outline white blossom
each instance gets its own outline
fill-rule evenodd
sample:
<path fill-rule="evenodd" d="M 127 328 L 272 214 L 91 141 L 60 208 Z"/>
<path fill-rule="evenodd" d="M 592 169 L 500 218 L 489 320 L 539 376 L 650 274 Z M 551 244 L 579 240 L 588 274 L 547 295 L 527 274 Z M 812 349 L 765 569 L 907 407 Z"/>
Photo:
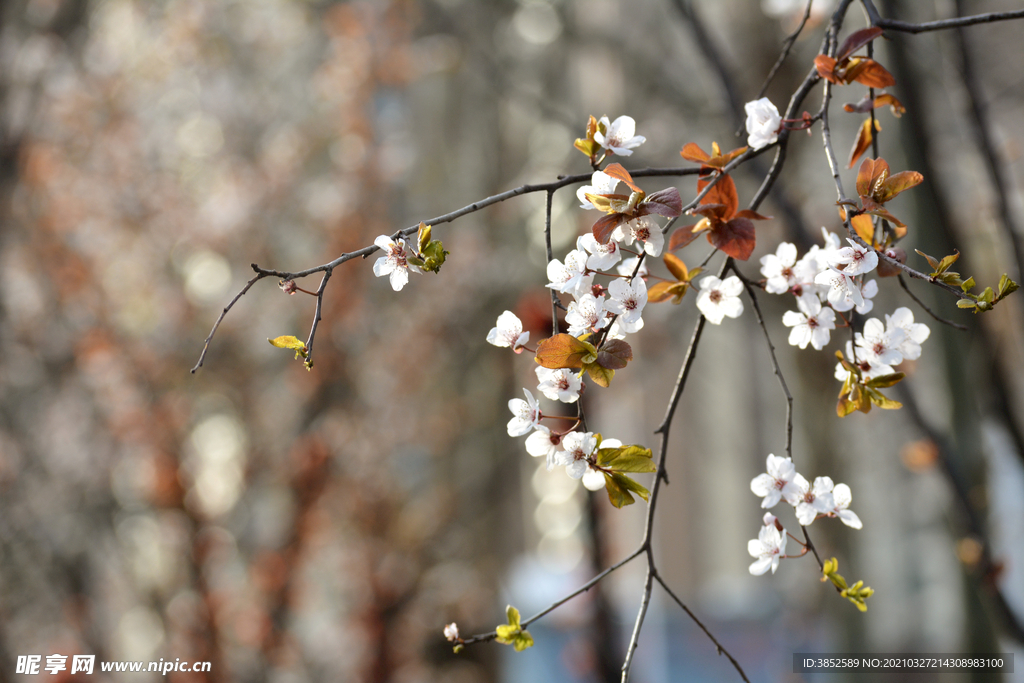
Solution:
<path fill-rule="evenodd" d="M 845 354 L 845 359 L 849 362 L 856 365 L 861 372 L 863 380 L 866 380 L 885 375 L 895 373 L 894 367 L 869 360 L 862 352 L 855 357 L 852 343 L 847 340 Z M 837 363 L 835 370 L 834 377 L 838 380 L 845 383 L 851 373 L 840 363 Z"/>
<path fill-rule="evenodd" d="M 510 311 L 506 310 L 497 318 L 495 327 L 491 329 L 487 336 L 486 341 L 491 344 L 501 347 L 508 347 L 516 350 L 527 343 L 530 336 L 529 332 L 523 332 L 522 324 L 519 318 Z"/>
<path fill-rule="evenodd" d="M 601 117 L 599 123 L 604 125 L 605 133 L 600 133 L 600 126 L 593 139 L 603 148 L 611 153 L 623 156 L 628 156 L 632 154 L 632 150 L 645 142 L 645 137 L 635 135 L 635 122 L 633 118 L 624 115 L 609 123 L 609 118 L 605 116 Z"/>
<path fill-rule="evenodd" d="M 712 275 L 702 278 L 699 284 L 701 290 L 696 297 L 696 305 L 707 320 L 713 324 L 720 324 L 725 317 L 736 318 L 743 313 L 743 305 L 738 295 L 743 291 L 742 282 L 735 275 L 722 280 L 715 276 Z"/>
<path fill-rule="evenodd" d="M 629 246 L 635 241 L 642 244 L 644 250 L 649 256 L 656 257 L 660 255 L 664 245 L 664 236 L 657 224 L 645 217 L 641 217 L 629 221 L 615 228 L 611 235 L 612 239 L 625 242 Z"/>
<path fill-rule="evenodd" d="M 878 255 L 873 249 L 866 248 L 850 239 L 847 239 L 850 246 L 837 249 L 828 255 L 829 265 L 852 277 L 870 272 L 877 267 Z"/>
<path fill-rule="evenodd" d="M 516 437 L 526 435 L 538 425 L 542 415 L 538 404 L 531 392 L 524 388 L 527 400 L 513 399 L 509 401 L 508 406 L 514 417 L 507 423 L 507 429 L 509 436 Z"/>
<path fill-rule="evenodd" d="M 853 278 L 839 270 L 830 267 L 816 276 L 815 283 L 828 287 L 827 300 L 836 310 L 848 310 L 855 306 L 864 306 L 864 300 L 861 289 Z"/>
<path fill-rule="evenodd" d="M 554 259 L 547 266 L 548 287 L 563 293 L 572 293 L 575 297 L 590 289 L 593 278 L 586 274 L 588 255 L 580 249 L 576 249 L 569 252 L 565 257 L 564 262 Z"/>
<path fill-rule="evenodd" d="M 832 492 L 833 488 L 833 481 L 828 477 L 817 477 L 812 487 L 802 475 L 796 474 L 793 482 L 796 490 L 786 495 L 787 502 L 795 507 L 796 516 L 801 526 L 809 526 L 819 514 L 828 514 L 835 506 Z"/>
<path fill-rule="evenodd" d="M 901 329 L 904 333 L 904 339 L 899 347 L 899 351 L 906 360 L 917 360 L 921 353 L 921 345 L 930 335 L 930 330 L 928 326 L 922 323 L 915 323 L 912 312 L 907 307 L 900 307 L 891 315 L 886 315 L 887 330 Z"/>
<path fill-rule="evenodd" d="M 618 263 L 622 256 L 618 242 L 610 239 L 605 245 L 598 242 L 592 233 L 588 233 L 579 238 L 579 244 L 590 254 L 586 263 L 586 268 L 597 271 L 606 271 Z"/>
<path fill-rule="evenodd" d="M 387 235 L 380 235 L 374 240 L 374 244 L 386 254 L 377 259 L 373 267 L 374 274 L 378 277 L 388 275 L 390 283 L 394 291 L 399 291 L 407 284 L 410 270 L 417 272 L 422 272 L 420 268 L 408 263 L 405 252 L 405 241 L 400 238 L 396 241 L 392 241 Z"/>
<path fill-rule="evenodd" d="M 451 642 L 457 642 L 459 639 L 459 630 L 457 624 L 454 622 L 449 624 L 444 627 L 444 635 L 447 640 Z"/>
<path fill-rule="evenodd" d="M 563 451 L 557 455 L 557 464 L 565 465 L 568 475 L 575 479 L 581 479 L 589 466 L 589 459 L 598 444 L 595 436 L 591 433 L 572 432 L 563 438 Z"/>
<path fill-rule="evenodd" d="M 847 508 L 852 501 L 852 493 L 848 485 L 842 483 L 835 486 L 832 492 L 835 505 L 829 512 L 834 514 L 846 525 L 856 529 L 862 529 L 862 523 L 858 516 L 852 511 Z"/>
<path fill-rule="evenodd" d="M 582 477 L 582 484 L 589 490 L 595 491 L 606 487 L 607 480 L 603 472 L 588 463 L 588 467 Z M 623 445 L 619 439 L 604 439 L 601 443 L 600 448 L 619 448 Z"/>
<path fill-rule="evenodd" d="M 762 526 L 757 539 L 753 539 L 748 542 L 748 554 L 758 559 L 748 567 L 752 575 L 762 575 L 770 569 L 774 575 L 784 554 L 787 540 L 785 534 L 777 529 L 774 525 Z"/>
<path fill-rule="evenodd" d="M 783 315 L 783 324 L 793 328 L 788 339 L 790 345 L 799 346 L 802 350 L 810 343 L 815 350 L 821 350 L 830 340 L 830 330 L 835 329 L 835 312 L 829 308 L 822 309 L 821 302 L 815 297 L 810 298 L 798 298 L 797 302 L 800 312 L 788 311 Z"/>
<path fill-rule="evenodd" d="M 605 312 L 606 306 L 606 300 L 603 296 L 599 298 L 590 293 L 586 293 L 579 297 L 568 305 L 565 320 L 569 328 L 568 332 L 573 336 L 578 336 L 601 329 L 607 326 L 609 320 Z"/>
<path fill-rule="evenodd" d="M 783 496 L 797 492 L 797 488 L 793 482 L 797 474 L 791 458 L 784 458 L 769 454 L 767 458 L 766 473 L 759 475 L 752 480 L 750 486 L 753 493 L 764 498 L 760 507 L 767 509 L 776 505 Z"/>
<path fill-rule="evenodd" d="M 903 361 L 903 356 L 899 349 L 906 337 L 905 331 L 898 327 L 887 328 L 876 318 L 870 318 L 864 323 L 863 333 L 855 334 L 855 342 L 857 346 L 857 355 L 864 358 L 873 364 L 882 365 L 897 365 Z"/>
<path fill-rule="evenodd" d="M 606 303 L 605 308 L 618 316 L 625 323 L 634 323 L 640 319 L 644 308 L 648 300 L 648 294 L 646 284 L 641 278 L 637 277 L 630 284 L 623 279 L 615 279 L 609 284 L 608 289 L 610 300 Z"/>
<path fill-rule="evenodd" d="M 859 289 L 861 295 L 862 303 L 855 306 L 851 298 L 845 299 L 831 305 L 837 312 L 845 312 L 854 309 L 860 314 L 865 314 L 869 312 L 873 309 L 874 303 L 872 299 L 877 295 L 878 291 L 877 281 L 873 279 L 865 282 Z M 853 287 L 856 287 L 855 280 Z"/>
<path fill-rule="evenodd" d="M 784 242 L 779 245 L 775 254 L 768 254 L 761 257 L 761 273 L 766 278 L 765 291 L 769 293 L 780 294 L 788 292 L 792 287 L 798 283 L 797 274 L 794 268 L 797 261 L 797 248 L 791 243 Z"/>
<path fill-rule="evenodd" d="M 525 439 L 525 446 L 528 453 L 534 457 L 545 457 L 547 470 L 552 470 L 556 463 L 559 453 L 564 450 L 562 443 L 564 435 L 554 433 L 544 425 L 537 425 L 532 433 Z"/>
<path fill-rule="evenodd" d="M 543 395 L 552 400 L 556 400 L 567 403 L 572 403 L 578 400 L 582 382 L 579 376 L 571 370 L 565 368 L 559 369 L 551 369 L 538 366 L 534 369 L 539 382 L 538 389 Z"/>
<path fill-rule="evenodd" d="M 767 97 L 762 98 L 745 104 L 746 120 L 746 129 L 748 133 L 748 144 L 753 150 L 758 150 L 777 141 L 782 119 L 775 105 Z"/>

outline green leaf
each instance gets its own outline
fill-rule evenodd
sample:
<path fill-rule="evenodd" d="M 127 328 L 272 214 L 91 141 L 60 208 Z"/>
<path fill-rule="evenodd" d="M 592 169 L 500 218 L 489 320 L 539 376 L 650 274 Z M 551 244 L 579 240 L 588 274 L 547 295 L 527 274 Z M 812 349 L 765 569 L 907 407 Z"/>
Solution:
<path fill-rule="evenodd" d="M 1011 279 L 1004 273 L 1000 279 L 998 287 L 998 299 L 1001 299 L 1011 293 L 1019 289 L 1019 285 Z"/>
<path fill-rule="evenodd" d="M 991 304 L 994 297 L 994 293 L 991 287 L 987 287 L 983 292 L 979 298 L 979 301 L 987 304 Z"/>
<path fill-rule="evenodd" d="M 875 389 L 869 388 L 864 390 L 872 403 L 880 408 L 888 410 L 893 409 L 899 409 L 903 407 L 901 403 L 885 396 Z"/>
<path fill-rule="evenodd" d="M 905 377 L 905 373 L 900 372 L 879 376 L 868 380 L 864 383 L 868 387 L 880 389 L 883 388 L 887 388 L 895 385 Z"/>
<path fill-rule="evenodd" d="M 657 468 L 653 460 L 653 455 L 650 449 L 637 445 L 630 445 L 616 448 L 598 449 L 596 457 L 596 464 L 600 467 L 620 472 L 645 473 L 657 472 Z"/>
<path fill-rule="evenodd" d="M 623 474 L 615 472 L 605 472 L 606 482 L 606 488 L 608 488 L 609 498 L 613 505 L 620 508 L 624 505 L 632 504 L 635 501 L 632 495 L 633 492 L 645 500 L 649 500 L 649 491 L 643 486 L 633 479 Z M 617 504 L 617 500 L 623 501 Z"/>
<path fill-rule="evenodd" d="M 939 261 L 919 250 L 915 249 L 916 253 L 922 256 L 926 259 L 933 271 L 937 269 L 939 264 Z"/>
<path fill-rule="evenodd" d="M 941 260 L 936 268 L 937 273 L 941 273 L 947 271 L 958 259 L 960 255 L 957 250 L 954 254 L 948 255 Z"/>
<path fill-rule="evenodd" d="M 603 367 L 595 361 L 594 363 L 587 363 L 583 366 L 589 377 L 597 384 L 605 388 L 609 387 L 615 373 L 614 369 Z"/>
<path fill-rule="evenodd" d="M 974 278 L 970 277 L 968 280 L 964 281 L 960 284 L 961 289 L 966 293 L 970 291 L 976 284 Z"/>
<path fill-rule="evenodd" d="M 586 362 L 593 362 L 596 357 L 596 350 L 594 346 L 571 335 L 562 333 L 539 342 L 535 361 L 543 367 L 551 369 L 569 368 L 574 369 L 581 369 Z M 587 360 L 588 356 L 592 357 Z"/>
<path fill-rule="evenodd" d="M 518 629 L 521 628 L 521 617 L 518 609 L 511 605 L 507 605 L 506 612 L 509 625 Z"/>
<path fill-rule="evenodd" d="M 519 611 L 511 605 L 508 605 L 506 611 L 507 612 L 508 624 L 497 626 L 495 631 L 497 635 L 496 639 L 499 643 L 512 645 L 516 652 L 520 652 L 533 645 L 534 641 L 529 632 L 522 629 Z"/>
<path fill-rule="evenodd" d="M 305 343 L 294 336 L 288 335 L 277 337 L 273 339 L 268 338 L 268 342 L 272 345 L 279 348 L 291 349 L 296 352 L 296 358 L 304 358 L 307 354 Z"/>
<path fill-rule="evenodd" d="M 967 299 L 959 299 L 956 304 L 958 308 L 966 309 L 973 308 L 977 306 L 975 302 Z"/>

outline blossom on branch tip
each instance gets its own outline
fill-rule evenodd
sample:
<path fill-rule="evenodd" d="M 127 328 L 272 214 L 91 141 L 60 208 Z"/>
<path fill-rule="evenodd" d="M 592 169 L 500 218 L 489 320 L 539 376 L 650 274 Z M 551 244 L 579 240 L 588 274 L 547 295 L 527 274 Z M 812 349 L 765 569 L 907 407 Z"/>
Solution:
<path fill-rule="evenodd" d="M 568 475 L 575 479 L 581 479 L 589 466 L 589 459 L 598 445 L 596 438 L 591 432 L 572 432 L 564 437 L 562 443 L 564 450 L 556 456 L 556 464 L 565 465 Z"/>
<path fill-rule="evenodd" d="M 725 317 L 736 318 L 743 313 L 743 302 L 738 298 L 743 289 L 743 284 L 735 275 L 722 280 L 710 274 L 699 282 L 700 290 L 696 298 L 696 305 L 708 322 L 719 325 Z"/>
<path fill-rule="evenodd" d="M 821 302 L 815 297 L 810 298 L 798 298 L 797 302 L 800 312 L 788 311 L 783 315 L 783 325 L 793 327 L 788 340 L 789 344 L 805 349 L 809 343 L 815 350 L 820 350 L 830 341 L 830 330 L 835 329 L 835 312 L 829 308 L 822 309 Z"/>
<path fill-rule="evenodd" d="M 774 575 L 784 554 L 787 540 L 784 532 L 780 532 L 774 524 L 762 526 L 757 539 L 753 539 L 748 542 L 748 554 L 758 559 L 748 567 L 752 575 L 762 575 L 770 569 Z"/>
<path fill-rule="evenodd" d="M 848 509 L 848 507 L 852 501 L 852 493 L 848 485 L 842 483 L 835 486 L 832 493 L 835 505 L 829 512 L 835 515 L 846 525 L 856 529 L 862 529 L 862 522 L 856 514 Z"/>
<path fill-rule="evenodd" d="M 829 302 L 835 309 L 844 311 L 849 310 L 855 306 L 864 306 L 864 298 L 860 287 L 854 279 L 842 271 L 830 267 L 815 276 L 815 283 L 828 287 L 827 298 Z"/>
<path fill-rule="evenodd" d="M 444 627 L 444 635 L 447 640 L 451 642 L 456 642 L 460 639 L 458 625 L 454 622 L 449 624 Z"/>
<path fill-rule="evenodd" d="M 509 401 L 508 406 L 514 417 L 507 423 L 507 429 L 509 436 L 516 437 L 526 435 L 538 425 L 542 415 L 538 403 L 530 391 L 524 388 L 527 400 L 513 399 Z"/>
<path fill-rule="evenodd" d="M 853 344 L 847 340 L 846 344 L 845 357 L 849 362 L 854 363 L 861 372 L 863 380 L 868 380 L 878 377 L 894 373 L 894 368 L 889 365 L 879 363 L 868 358 L 862 353 L 857 354 L 856 359 L 854 355 Z M 852 373 L 845 368 L 842 363 L 837 363 L 834 374 L 835 379 L 845 383 Z"/>
<path fill-rule="evenodd" d="M 753 150 L 758 150 L 777 141 L 779 132 L 782 124 L 782 119 L 775 105 L 766 96 L 759 99 L 745 104 L 746 120 L 746 129 L 748 133 L 747 143 Z"/>
<path fill-rule="evenodd" d="M 494 346 L 512 348 L 516 353 L 520 353 L 522 346 L 529 342 L 530 332 L 523 332 L 522 324 L 519 318 L 510 311 L 506 310 L 497 319 L 495 327 L 491 329 L 487 336 L 486 341 Z"/>
<path fill-rule="evenodd" d="M 578 400 L 582 382 L 579 376 L 574 372 L 566 368 L 558 369 L 549 369 L 538 365 L 535 370 L 539 382 L 538 390 L 549 399 L 568 403 L 572 403 Z"/>
<path fill-rule="evenodd" d="M 865 281 L 859 288 L 862 304 L 855 305 L 851 298 L 846 298 L 831 304 L 834 310 L 838 312 L 846 312 L 852 309 L 861 314 L 865 314 L 871 311 L 874 305 L 873 298 L 878 294 L 878 285 L 875 279 Z M 854 282 L 853 287 L 857 287 L 855 279 Z"/>
<path fill-rule="evenodd" d="M 633 118 L 624 115 L 617 118 L 614 122 L 610 122 L 607 116 L 601 117 L 597 131 L 594 136 L 594 140 L 609 153 L 624 156 L 632 155 L 632 150 L 645 142 L 646 137 L 635 135 L 635 122 Z"/>
<path fill-rule="evenodd" d="M 393 291 L 399 291 L 407 284 L 409 271 L 422 272 L 417 266 L 408 263 L 405 251 L 405 241 L 400 238 L 395 242 L 385 235 L 380 235 L 374 240 L 374 244 L 386 254 L 377 259 L 373 267 L 374 274 L 378 277 L 388 275 Z"/>
<path fill-rule="evenodd" d="M 782 497 L 798 492 L 797 486 L 793 483 L 797 473 L 790 457 L 782 458 L 770 453 L 767 458 L 766 468 L 767 472 L 755 477 L 751 482 L 751 490 L 754 494 L 764 498 L 761 505 L 762 509 L 768 509 L 777 504 Z"/>

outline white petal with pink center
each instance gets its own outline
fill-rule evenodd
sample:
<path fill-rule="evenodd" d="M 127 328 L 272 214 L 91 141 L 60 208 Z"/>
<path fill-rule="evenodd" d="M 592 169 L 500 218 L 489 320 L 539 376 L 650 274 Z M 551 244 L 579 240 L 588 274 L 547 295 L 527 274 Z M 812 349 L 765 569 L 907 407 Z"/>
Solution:
<path fill-rule="evenodd" d="M 609 122 L 608 116 L 603 116 L 599 121 L 605 129 L 604 134 L 598 130 L 595 134 L 594 139 L 601 147 L 611 153 L 623 156 L 628 156 L 632 154 L 632 150 L 645 142 L 646 137 L 635 135 L 635 122 L 633 118 L 624 115 L 617 118 L 614 122 Z"/>
<path fill-rule="evenodd" d="M 508 434 L 513 437 L 523 436 L 529 433 L 538 425 L 542 415 L 536 400 L 530 391 L 524 388 L 524 392 L 527 400 L 517 399 L 511 399 L 508 404 L 509 409 L 513 414 L 513 418 L 508 422 L 507 427 Z"/>
<path fill-rule="evenodd" d="M 784 554 L 787 540 L 785 534 L 779 531 L 775 526 L 762 526 L 757 539 L 753 539 L 748 542 L 748 553 L 753 557 L 757 558 L 755 562 L 750 565 L 749 570 L 752 575 L 762 575 L 770 569 L 774 575 Z"/>
<path fill-rule="evenodd" d="M 700 290 L 696 299 L 696 305 L 708 322 L 719 325 L 725 317 L 736 318 L 743 313 L 743 305 L 738 295 L 743 291 L 742 283 L 737 276 L 730 276 L 724 280 L 712 275 L 703 278 L 700 282 Z"/>
<path fill-rule="evenodd" d="M 529 332 L 523 332 L 522 324 L 519 318 L 506 309 L 497 319 L 495 327 L 491 329 L 487 336 L 486 341 L 491 344 L 501 347 L 517 348 L 529 342 Z"/>
<path fill-rule="evenodd" d="M 550 369 L 538 366 L 534 369 L 539 382 L 538 390 L 549 399 L 569 403 L 577 401 L 582 384 L 580 377 L 570 369 Z"/>

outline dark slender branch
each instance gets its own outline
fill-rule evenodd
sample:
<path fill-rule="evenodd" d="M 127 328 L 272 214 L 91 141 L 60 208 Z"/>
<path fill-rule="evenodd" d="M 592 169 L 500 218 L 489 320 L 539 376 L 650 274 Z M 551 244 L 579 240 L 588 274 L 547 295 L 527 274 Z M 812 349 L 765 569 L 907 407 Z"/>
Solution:
<path fill-rule="evenodd" d="M 871 0 L 862 0 L 871 24 L 880 28 L 916 34 L 924 32 L 964 27 L 979 24 L 1008 20 L 1024 18 L 1024 10 L 1017 10 L 989 13 L 914 24 L 909 22 L 882 18 Z"/>
<path fill-rule="evenodd" d="M 325 289 L 328 281 L 332 274 L 333 270 L 326 270 L 316 293 L 316 305 L 314 317 L 309 335 L 306 344 L 306 355 L 305 362 L 308 369 L 312 367 L 313 344 L 317 329 L 322 317 L 322 306 Z"/>
<path fill-rule="evenodd" d="M 961 59 L 960 68 L 961 81 L 968 96 L 970 125 L 977 148 L 981 156 L 995 191 L 996 207 L 1005 232 L 1009 237 L 1016 260 L 1018 280 L 1024 277 L 1024 238 L 1018 230 L 1010 210 L 1009 189 L 1011 183 L 1007 176 L 1005 165 L 999 160 L 992 126 L 988 118 L 983 96 L 979 86 L 980 80 L 975 69 L 965 30 L 959 27 L 951 33 L 958 47 Z M 956 0 L 955 5 L 958 14 L 963 8 L 963 0 Z"/>
<path fill-rule="evenodd" d="M 919 298 L 911 291 L 903 278 L 902 273 L 897 276 L 900 285 L 919 306 L 934 319 L 939 322 L 962 331 L 967 331 L 968 327 L 943 318 L 939 316 L 933 311 Z"/>
<path fill-rule="evenodd" d="M 545 217 L 545 241 L 547 261 L 550 263 L 554 259 L 551 240 L 551 224 L 554 190 L 548 190 L 546 194 Z M 550 292 L 552 307 L 552 335 L 558 334 L 559 330 L 557 311 L 559 300 L 557 292 L 552 288 Z"/>
<path fill-rule="evenodd" d="M 764 335 L 773 369 L 785 396 L 786 402 L 786 454 L 792 461 L 793 413 L 793 398 L 776 357 L 775 348 L 770 338 L 754 289 L 753 283 L 742 274 L 733 264 L 730 268 L 742 282 L 752 303 L 756 319 Z"/>
<path fill-rule="evenodd" d="M 757 95 L 754 99 L 756 100 L 762 98 L 779 70 L 787 58 L 791 50 L 797 39 L 802 32 L 810 16 L 812 7 L 814 0 L 808 0 L 803 16 L 799 25 L 784 41 L 783 48 L 775 63 L 770 70 Z M 744 128 L 742 124 L 735 134 L 740 136 Z"/>
<path fill-rule="evenodd" d="M 647 550 L 648 558 L 648 565 L 640 607 L 622 668 L 622 683 L 627 683 L 629 676 L 634 654 L 638 645 L 639 635 L 643 625 L 652 593 L 653 578 L 655 570 L 651 551 L 649 546 Z"/>
<path fill-rule="evenodd" d="M 800 525 L 804 536 L 805 545 L 811 552 L 815 558 L 821 570 L 824 567 L 823 562 L 817 550 L 809 536 L 809 533 L 806 526 Z"/>
<path fill-rule="evenodd" d="M 672 0 L 672 4 L 686 21 L 692 32 L 699 49 L 717 76 L 727 101 L 732 117 L 739 121 L 742 130 L 743 121 L 741 113 L 743 109 L 743 101 L 738 94 L 734 85 L 736 81 L 725 63 L 725 58 L 714 43 L 703 23 L 691 4 L 692 0 Z"/>
<path fill-rule="evenodd" d="M 259 280 L 268 276 L 258 272 L 257 275 L 250 279 L 246 284 L 231 300 L 222 310 L 205 341 L 199 358 L 197 363 L 189 372 L 193 374 L 203 365 L 212 339 L 226 315 L 240 298 L 247 293 L 250 288 Z M 253 264 L 254 269 L 256 264 Z"/>
<path fill-rule="evenodd" d="M 607 576 L 631 561 L 644 552 L 644 548 L 640 547 L 622 560 L 601 572 L 577 589 L 527 619 L 521 621 L 521 626 L 524 628 L 580 594 L 588 591 Z M 497 635 L 496 631 L 483 634 L 475 635 L 459 642 L 465 645 L 493 640 Z"/>
<path fill-rule="evenodd" d="M 715 645 L 719 655 L 724 655 L 728 658 L 743 680 L 749 683 L 749 680 L 742 668 L 732 655 L 721 645 L 715 637 L 686 605 L 670 588 L 656 570 L 653 571 L 654 578 L 670 596 L 698 626 L 708 637 Z"/>

